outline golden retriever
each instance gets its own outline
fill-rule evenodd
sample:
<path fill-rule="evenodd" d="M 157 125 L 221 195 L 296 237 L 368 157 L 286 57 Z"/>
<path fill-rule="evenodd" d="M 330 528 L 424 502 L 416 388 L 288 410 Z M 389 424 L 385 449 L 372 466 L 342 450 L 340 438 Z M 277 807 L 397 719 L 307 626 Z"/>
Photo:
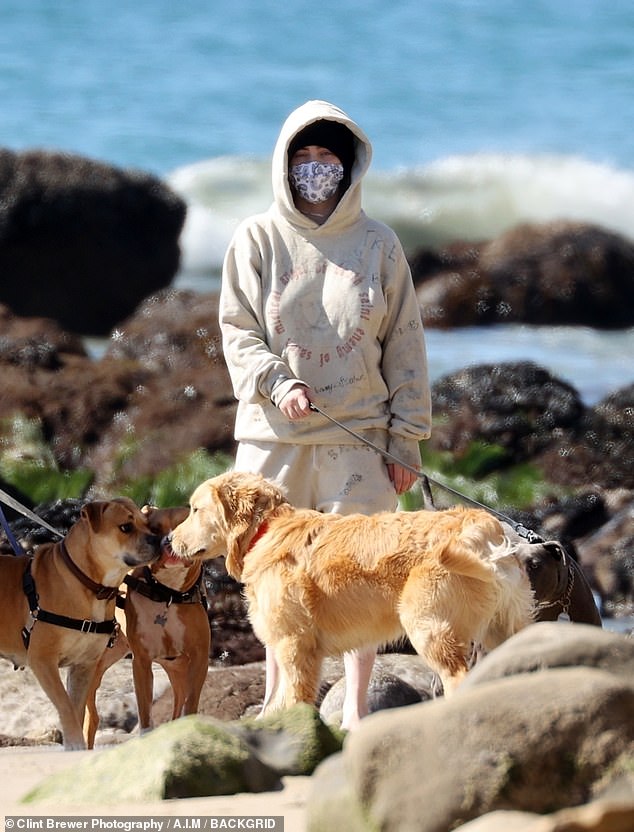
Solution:
<path fill-rule="evenodd" d="M 276 485 L 258 475 L 230 472 L 205 481 L 192 492 L 189 516 L 173 531 L 170 542 L 177 555 L 208 560 L 225 554 L 228 573 L 245 584 L 249 619 L 258 638 L 273 649 L 280 671 L 280 682 L 266 709 L 273 710 L 315 700 L 323 658 L 363 647 L 388 643 L 406 634 L 417 651 L 440 676 L 445 695 L 451 694 L 467 672 L 473 643 L 488 651 L 532 622 L 534 603 L 529 581 L 497 519 L 485 510 L 458 507 L 441 511 L 396 512 L 344 516 L 293 508 Z"/>

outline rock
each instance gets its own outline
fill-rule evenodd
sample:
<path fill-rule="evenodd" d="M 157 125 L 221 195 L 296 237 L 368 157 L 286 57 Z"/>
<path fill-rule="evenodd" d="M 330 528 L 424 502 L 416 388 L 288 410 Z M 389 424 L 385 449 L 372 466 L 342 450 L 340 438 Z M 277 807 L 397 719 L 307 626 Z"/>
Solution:
<path fill-rule="evenodd" d="M 594 408 L 585 408 L 576 390 L 533 362 L 509 362 L 497 364 L 474 365 L 442 377 L 432 385 L 432 400 L 435 420 L 431 438 L 427 444 L 430 450 L 450 451 L 461 465 L 461 473 L 471 478 L 480 478 L 491 472 L 529 461 L 552 483 L 581 487 L 590 483 L 605 488 L 634 488 L 634 422 L 626 416 L 634 408 L 634 384 L 617 391 Z M 487 454 L 474 453 L 474 443 L 490 447 Z"/>
<path fill-rule="evenodd" d="M 347 832 L 373 832 L 379 827 L 373 826 L 373 819 L 369 817 L 362 802 L 355 790 L 354 784 L 348 773 L 344 755 L 340 753 L 327 758 L 318 768 L 311 781 L 307 802 L 307 832 L 332 832 L 332 830 L 341 830 Z M 400 832 L 395 826 L 394 832 Z"/>
<path fill-rule="evenodd" d="M 52 801 L 76 804 L 94 803 L 98 793 L 100 804 L 233 794 L 240 792 L 270 791 L 281 787 L 281 775 L 310 775 L 319 763 L 329 755 L 341 750 L 343 735 L 327 727 L 320 719 L 315 708 L 308 705 L 299 705 L 266 719 L 224 723 L 210 717 L 193 715 L 163 724 L 152 731 L 118 746 L 100 751 L 77 767 L 71 767 L 44 781 L 24 797 L 25 804 Z"/>
<path fill-rule="evenodd" d="M 0 400 L 0 419 L 14 419 L 13 429 L 3 443 L 3 454 L 25 455 L 25 429 L 33 436 L 33 461 L 58 465 L 65 470 L 83 469 L 94 472 L 93 496 L 116 493 L 131 480 L 156 475 L 198 449 L 230 452 L 235 446 L 233 435 L 235 404 L 226 367 L 219 351 L 220 336 L 217 320 L 217 296 L 168 291 L 152 297 L 112 335 L 112 345 L 100 360 L 90 359 L 71 337 L 64 339 L 51 321 L 32 319 L 26 334 L 19 327 L 16 318 L 7 313 L 4 319 L 11 324 L 3 334 L 0 350 L 4 394 Z"/>
<path fill-rule="evenodd" d="M 0 304 L 0 323 L 2 334 L 0 338 L 0 362 L 4 365 L 20 367 L 27 370 L 40 367 L 56 371 L 63 363 L 62 355 L 71 355 L 86 357 L 86 351 L 79 337 L 61 328 L 58 323 L 48 317 L 21 317 L 14 314 L 5 304 Z"/>
<path fill-rule="evenodd" d="M 634 325 L 634 244 L 619 235 L 589 224 L 568 222 L 519 225 L 492 241 L 475 245 L 457 244 L 435 253 L 421 251 L 412 256 L 411 265 L 425 325 L 429 327 L 448 327 L 522 322 L 531 324 L 582 325 L 608 329 L 628 327 Z"/>
<path fill-rule="evenodd" d="M 3 422 L 3 458 L 50 467 L 58 466 L 71 471 L 82 466 L 86 450 L 122 408 L 132 393 L 149 376 L 142 365 L 129 362 L 94 362 L 75 337 L 62 332 L 55 323 L 47 319 L 29 319 L 28 324 L 10 313 L 3 306 L 0 310 L 3 328 L 0 355 L 3 383 L 3 395 L 0 399 L 0 418 Z"/>
<path fill-rule="evenodd" d="M 585 805 L 562 810 L 547 816 L 536 815 L 531 813 L 504 811 L 489 813 L 460 827 L 461 832 L 563 832 L 563 830 L 577 830 L 585 832 L 628 832 L 634 828 L 634 798 L 630 797 L 628 803 L 602 799 L 594 800 Z M 630 791 L 634 795 L 634 785 Z"/>
<path fill-rule="evenodd" d="M 606 671 L 627 681 L 634 681 L 634 639 L 587 624 L 572 624 L 561 622 L 539 622 L 517 633 L 481 660 L 472 668 L 459 688 L 460 695 L 477 685 L 520 674 L 533 674 L 555 668 L 570 668 L 581 666 Z"/>
<path fill-rule="evenodd" d="M 545 535 L 559 538 L 568 541 L 581 538 L 609 521 L 611 515 L 606 494 L 595 488 L 581 490 L 570 496 L 565 496 L 555 503 L 549 503 L 536 507 L 535 512 L 540 528 Z"/>
<path fill-rule="evenodd" d="M 607 612 L 617 616 L 622 609 L 627 610 L 634 607 L 634 500 L 628 503 L 595 531 L 579 540 L 576 544 L 580 559 L 605 602 Z"/>
<path fill-rule="evenodd" d="M 506 810 L 545 813 L 584 803 L 631 767 L 634 736 L 634 687 L 630 681 L 595 668 L 566 668 L 516 676 L 472 687 L 453 697 L 371 715 L 347 739 L 342 753 L 327 761 L 323 781 L 321 765 L 313 775 L 307 808 L 311 832 L 333 828 L 401 830 L 414 828 L 422 832 L 445 832 L 491 811 Z"/>
<path fill-rule="evenodd" d="M 246 743 L 220 723 L 210 718 L 192 715 L 167 723 L 140 737 L 136 737 L 123 744 L 97 752 L 93 757 L 46 779 L 23 797 L 23 802 L 29 804 L 43 801 L 76 804 L 95 804 L 95 794 L 103 804 L 217 795 L 269 791 L 280 787 L 279 776 L 253 753 Z"/>
<path fill-rule="evenodd" d="M 95 488 L 111 490 L 122 482 L 155 475 L 197 449 L 234 451 L 233 431 L 236 405 L 228 373 L 222 355 L 218 317 L 218 296 L 212 293 L 204 295 L 184 291 L 168 290 L 148 298 L 129 320 L 120 323 L 102 360 L 113 365 L 128 364 L 144 368 L 145 377 L 126 400 L 121 418 L 110 422 L 86 455 L 85 463 L 97 472 Z M 128 449 L 123 459 L 119 451 L 123 444 Z"/>
<path fill-rule="evenodd" d="M 379 669 L 373 672 L 368 688 L 368 706 L 370 714 L 380 710 L 406 706 L 418 703 L 433 696 L 431 689 L 433 685 L 432 681 L 433 673 L 429 671 L 430 682 L 429 689 L 423 695 L 414 687 L 395 675 Z M 319 712 L 322 719 L 329 724 L 340 724 L 345 692 L 345 678 L 341 678 L 329 690 L 322 701 Z"/>
<path fill-rule="evenodd" d="M 150 293 L 169 284 L 176 273 L 180 257 L 178 241 L 186 213 L 185 203 L 158 178 L 140 171 L 124 170 L 82 157 L 57 152 L 27 151 L 22 154 L 0 149 L 0 272 L 3 276 L 0 288 L 0 299 L 21 316 L 45 316 L 53 319 L 72 332 L 103 335 L 124 318 Z"/>
<path fill-rule="evenodd" d="M 551 445 L 563 431 L 571 429 L 583 416 L 584 406 L 577 391 L 568 384 L 559 380 L 546 370 L 530 361 L 494 364 L 476 365 L 443 376 L 432 385 L 432 399 L 435 421 L 430 444 L 433 449 L 452 451 L 457 457 L 465 453 L 474 441 L 499 446 L 503 455 L 495 462 L 499 468 L 533 458 L 539 451 Z M 475 476 L 482 476 L 489 471 L 481 469 L 471 472 Z"/>
<path fill-rule="evenodd" d="M 79 520 L 81 508 L 85 501 L 76 499 L 68 499 L 35 505 L 27 505 L 35 515 L 63 535 L 69 531 L 72 525 Z M 59 538 L 45 527 L 20 514 L 11 524 L 13 534 L 25 553 L 32 554 L 37 546 L 49 542 L 56 542 Z M 0 540 L 0 553 L 10 553 L 6 543 Z"/>
<path fill-rule="evenodd" d="M 264 661 L 234 667 L 210 667 L 208 675 L 202 690 L 199 706 L 199 714 L 225 721 L 239 720 L 252 706 L 260 706 L 264 698 L 265 678 Z M 152 711 L 153 723 L 158 725 L 172 718 L 172 690 L 166 690 L 154 703 Z"/>
<path fill-rule="evenodd" d="M 616 391 L 592 408 L 586 410 L 578 421 L 562 432 L 560 438 L 538 453 L 534 461 L 548 476 L 552 482 L 566 484 L 592 483 L 610 489 L 634 487 L 634 393 L 634 383 Z"/>
<path fill-rule="evenodd" d="M 310 705 L 300 704 L 290 709 L 272 714 L 261 719 L 250 718 L 229 724 L 228 729 L 246 742 L 262 761 L 276 771 L 279 776 L 292 775 L 310 775 L 321 761 L 342 749 L 344 733 L 329 727 L 322 721 L 316 708 Z"/>

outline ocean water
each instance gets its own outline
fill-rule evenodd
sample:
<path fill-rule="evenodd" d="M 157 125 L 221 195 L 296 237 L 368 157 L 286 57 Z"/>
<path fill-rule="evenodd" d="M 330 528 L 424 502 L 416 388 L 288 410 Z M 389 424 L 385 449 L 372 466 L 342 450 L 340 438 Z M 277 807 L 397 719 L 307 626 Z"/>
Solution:
<path fill-rule="evenodd" d="M 317 5 L 300 0 L 191 0 L 180 4 L 167 0 L 2 0 L 0 7 L 0 147 L 18 150 L 38 147 L 85 155 L 124 167 L 141 168 L 163 177 L 187 200 L 189 211 L 182 239 L 183 265 L 175 284 L 205 290 L 216 286 L 224 249 L 238 220 L 270 204 L 269 159 L 281 122 L 293 108 L 310 98 L 324 98 L 339 104 L 359 122 L 374 143 L 374 161 L 365 186 L 365 209 L 395 227 L 407 249 L 459 239 L 487 239 L 520 222 L 571 219 L 593 222 L 634 239 L 634 5 L 628 0 L 579 0 L 575 3 L 508 0 L 323 0 Z M 479 361 L 534 359 L 577 386 L 589 403 L 633 380 L 634 330 L 602 334 L 588 329 L 506 327 L 427 334 L 433 375 Z"/>

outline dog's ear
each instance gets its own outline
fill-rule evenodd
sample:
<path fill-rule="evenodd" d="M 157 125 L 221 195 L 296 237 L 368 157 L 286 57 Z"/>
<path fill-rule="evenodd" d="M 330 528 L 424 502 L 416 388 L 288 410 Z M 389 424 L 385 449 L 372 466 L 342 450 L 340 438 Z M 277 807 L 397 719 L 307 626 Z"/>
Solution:
<path fill-rule="evenodd" d="M 566 555 L 565 550 L 561 543 L 555 540 L 544 541 L 543 545 L 543 549 L 552 557 L 555 562 L 566 562 Z"/>
<path fill-rule="evenodd" d="M 280 489 L 263 478 L 258 478 L 257 484 L 247 486 L 243 483 L 227 484 L 215 493 L 222 508 L 227 535 L 226 567 L 229 574 L 237 580 L 241 578 L 244 562 L 244 557 L 252 540 L 260 526 L 279 505 L 287 502 Z"/>
<path fill-rule="evenodd" d="M 174 529 L 185 520 L 189 513 L 189 507 L 183 507 L 158 508 L 146 505 L 141 509 L 142 513 L 146 516 L 149 528 L 153 534 L 166 535 Z"/>
<path fill-rule="evenodd" d="M 93 501 L 83 505 L 80 512 L 80 518 L 85 519 L 91 527 L 96 529 L 100 526 L 101 520 L 108 504 L 108 501 Z"/>
<path fill-rule="evenodd" d="M 287 500 L 285 496 L 277 485 L 264 479 L 262 479 L 259 489 L 258 489 L 255 501 L 254 512 L 258 517 L 264 519 L 279 506 L 287 502 Z"/>
<path fill-rule="evenodd" d="M 223 483 L 221 486 L 212 486 L 212 500 L 217 506 L 222 524 L 225 530 L 226 549 L 225 558 L 225 566 L 230 576 L 237 580 L 241 579 L 243 564 L 243 555 L 240 551 L 240 542 L 244 533 L 249 529 L 250 519 L 240 509 L 240 496 L 237 489 L 230 483 Z"/>

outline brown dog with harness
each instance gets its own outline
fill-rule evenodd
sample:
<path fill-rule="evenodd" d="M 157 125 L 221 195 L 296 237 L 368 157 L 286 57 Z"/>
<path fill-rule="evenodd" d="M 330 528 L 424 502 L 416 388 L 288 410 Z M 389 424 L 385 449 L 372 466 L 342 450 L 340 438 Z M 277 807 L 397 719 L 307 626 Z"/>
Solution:
<path fill-rule="evenodd" d="M 128 653 L 132 652 L 132 670 L 141 733 L 152 729 L 153 679 L 152 663 L 156 662 L 166 671 L 173 693 L 172 719 L 197 712 L 201 693 L 208 671 L 211 636 L 201 561 L 192 562 L 174 556 L 166 543 L 159 558 L 150 565 L 139 567 L 125 577 L 126 593 L 121 606 L 125 614 L 119 617 L 121 628 L 113 648 L 105 650 L 93 679 L 88 697 L 85 730 L 88 747 L 92 749 L 99 720 L 96 704 L 96 693 L 106 670 Z M 151 530 L 161 537 L 170 533 L 188 514 L 188 508 L 172 508 L 160 509 L 144 507 Z"/>
<path fill-rule="evenodd" d="M 88 690 L 99 659 L 116 632 L 115 602 L 120 584 L 128 571 L 137 565 L 149 563 L 159 555 L 161 538 L 151 531 L 147 518 L 130 499 L 88 502 L 81 510 L 79 518 L 62 541 L 40 545 L 33 556 L 0 556 L 0 656 L 13 662 L 16 668 L 28 666 L 55 707 L 60 719 L 65 750 L 85 749 L 82 723 Z M 68 667 L 66 688 L 60 675 L 60 667 Z"/>

